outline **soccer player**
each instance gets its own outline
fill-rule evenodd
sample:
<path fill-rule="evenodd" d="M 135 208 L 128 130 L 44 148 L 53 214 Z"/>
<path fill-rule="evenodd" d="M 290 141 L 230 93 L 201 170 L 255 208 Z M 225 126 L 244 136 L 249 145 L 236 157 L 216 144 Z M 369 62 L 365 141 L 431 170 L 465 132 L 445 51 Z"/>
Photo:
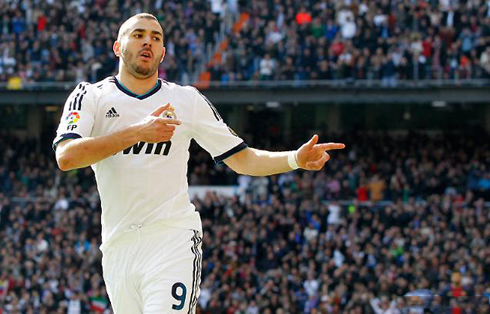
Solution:
<path fill-rule="evenodd" d="M 318 136 L 314 136 L 295 152 L 270 152 L 250 148 L 228 127 L 212 104 L 195 88 L 188 86 L 184 87 L 159 79 L 157 70 L 165 55 L 164 32 L 157 19 L 152 14 L 142 13 L 130 18 L 120 26 L 117 40 L 113 46 L 114 53 L 120 59 L 118 75 L 109 77 L 95 84 L 80 83 L 67 99 L 53 146 L 60 169 L 64 171 L 90 166 L 94 169 L 102 207 L 102 257 L 103 276 L 115 314 L 158 313 L 194 313 L 199 293 L 202 253 L 201 249 L 202 231 L 200 217 L 189 199 L 186 175 L 190 141 L 194 139 L 213 156 L 215 162 L 223 162 L 238 173 L 256 176 L 272 175 L 297 169 L 320 170 L 330 158 L 326 151 L 345 148 L 343 144 L 332 143 L 318 144 Z"/>

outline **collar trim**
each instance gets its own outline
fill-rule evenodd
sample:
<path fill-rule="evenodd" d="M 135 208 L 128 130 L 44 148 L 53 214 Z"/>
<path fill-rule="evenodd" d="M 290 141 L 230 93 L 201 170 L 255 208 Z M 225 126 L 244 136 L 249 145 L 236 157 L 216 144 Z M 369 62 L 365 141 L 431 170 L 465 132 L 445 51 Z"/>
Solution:
<path fill-rule="evenodd" d="M 119 82 L 119 80 L 114 76 L 113 75 L 114 81 L 114 82 L 117 88 L 127 95 L 138 99 L 141 100 L 145 99 L 151 96 L 160 90 L 162 84 L 160 79 L 158 79 L 156 85 L 148 92 L 144 94 L 139 95 L 132 92 Z"/>

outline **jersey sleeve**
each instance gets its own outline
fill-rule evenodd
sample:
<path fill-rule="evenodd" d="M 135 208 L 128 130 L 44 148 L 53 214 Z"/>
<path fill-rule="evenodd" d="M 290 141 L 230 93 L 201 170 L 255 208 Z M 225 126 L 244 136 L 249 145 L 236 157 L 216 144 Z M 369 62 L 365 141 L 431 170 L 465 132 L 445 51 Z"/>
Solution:
<path fill-rule="evenodd" d="M 216 163 L 220 163 L 227 158 L 248 147 L 245 143 L 223 120 L 216 109 L 209 100 L 196 89 L 195 90 L 195 107 L 193 129 L 193 137 L 201 147 L 210 153 Z"/>
<path fill-rule="evenodd" d="M 83 82 L 77 85 L 77 86 L 67 99 L 65 103 L 62 116 L 56 133 L 56 137 L 53 142 L 53 150 L 56 150 L 58 144 L 65 140 L 86 137 L 91 135 L 92 130 L 95 119 L 95 101 L 93 93 L 91 90 L 91 83 Z"/>

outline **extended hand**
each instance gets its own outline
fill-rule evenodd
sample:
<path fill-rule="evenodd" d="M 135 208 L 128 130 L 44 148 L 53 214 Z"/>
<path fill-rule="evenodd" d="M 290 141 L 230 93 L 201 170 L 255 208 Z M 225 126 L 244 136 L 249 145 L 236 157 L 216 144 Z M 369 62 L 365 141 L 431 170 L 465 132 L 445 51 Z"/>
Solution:
<path fill-rule="evenodd" d="M 318 135 L 315 134 L 308 142 L 302 145 L 299 149 L 297 153 L 297 162 L 299 167 L 306 170 L 312 170 L 316 171 L 321 170 L 326 162 L 330 159 L 330 155 L 326 151 L 337 149 L 341 149 L 345 148 L 345 145 L 341 143 L 326 143 L 318 144 Z"/>

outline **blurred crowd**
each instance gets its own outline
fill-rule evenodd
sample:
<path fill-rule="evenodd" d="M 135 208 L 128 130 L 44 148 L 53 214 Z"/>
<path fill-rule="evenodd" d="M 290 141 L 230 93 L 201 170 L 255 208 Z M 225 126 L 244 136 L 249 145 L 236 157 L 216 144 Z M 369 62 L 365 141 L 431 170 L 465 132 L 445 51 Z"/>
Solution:
<path fill-rule="evenodd" d="M 0 1 L 0 82 L 16 78 L 26 82 L 88 81 L 94 82 L 116 73 L 118 61 L 113 52 L 112 47 L 121 23 L 136 13 L 149 12 L 155 15 L 164 27 L 167 51 L 165 61 L 159 68 L 159 76 L 168 80 L 182 82 L 189 81 L 191 75 L 203 60 L 207 52 L 215 43 L 220 27 L 220 11 L 214 14 L 215 10 L 207 0 L 185 1 L 141 0 L 76 0 L 72 1 L 30 0 L 12 1 Z"/>
<path fill-rule="evenodd" d="M 376 133 L 367 134 L 346 133 L 321 136 L 346 143 L 347 149 L 333 153 L 325 169 L 317 173 L 298 171 L 265 178 L 231 177 L 224 166 L 213 167 L 205 152 L 193 146 L 188 175 L 192 184 L 231 183 L 239 185 L 237 196 L 231 197 L 209 193 L 203 198 L 193 200 L 202 216 L 204 231 L 200 313 L 246 314 L 281 313 L 409 313 L 407 309 L 431 309 L 432 313 L 488 313 L 490 290 L 490 211 L 487 204 L 490 188 L 490 140 L 488 134 L 447 133 L 439 136 L 416 134 L 398 136 Z M 63 173 L 57 169 L 50 143 L 23 139 L 7 134 L 0 135 L 0 307 L 6 313 L 110 313 L 110 306 L 101 273 L 100 232 L 100 204 L 91 168 Z M 210 176 L 205 183 L 200 181 L 206 171 Z"/>
<path fill-rule="evenodd" d="M 384 86 L 396 86 L 399 80 L 428 79 L 462 79 L 489 78 L 490 68 L 490 7 L 488 1 L 478 0 L 464 0 L 418 1 L 404 0 L 390 1 L 386 0 L 304 1 L 282 0 L 269 1 L 263 0 L 251 0 L 240 6 L 240 10 L 250 14 L 250 18 L 238 33 L 230 34 L 230 48 L 223 55 L 221 61 L 211 66 L 212 80 L 220 81 L 263 80 L 361 80 L 371 79 L 381 80 Z"/>
<path fill-rule="evenodd" d="M 0 1 L 0 82 L 9 81 L 13 89 L 24 82 L 97 81 L 117 72 L 117 61 L 111 49 L 121 22 L 135 13 L 149 12 L 157 16 L 165 31 L 166 59 L 160 67 L 159 76 L 168 80 L 186 83 L 193 80 L 207 65 L 213 81 L 300 80 L 381 80 L 384 86 L 396 86 L 400 80 L 435 79 L 488 79 L 490 75 L 490 4 L 483 0 L 442 0 L 438 1 L 386 0 L 333 0 L 311 1 L 275 0 L 196 0 L 191 1 L 135 0 L 85 0 L 63 1 L 41 0 Z M 227 38 L 228 45 L 218 61 L 207 63 L 222 38 Z M 241 26 L 231 27 L 238 19 L 239 13 L 248 13 L 250 18 Z"/>

